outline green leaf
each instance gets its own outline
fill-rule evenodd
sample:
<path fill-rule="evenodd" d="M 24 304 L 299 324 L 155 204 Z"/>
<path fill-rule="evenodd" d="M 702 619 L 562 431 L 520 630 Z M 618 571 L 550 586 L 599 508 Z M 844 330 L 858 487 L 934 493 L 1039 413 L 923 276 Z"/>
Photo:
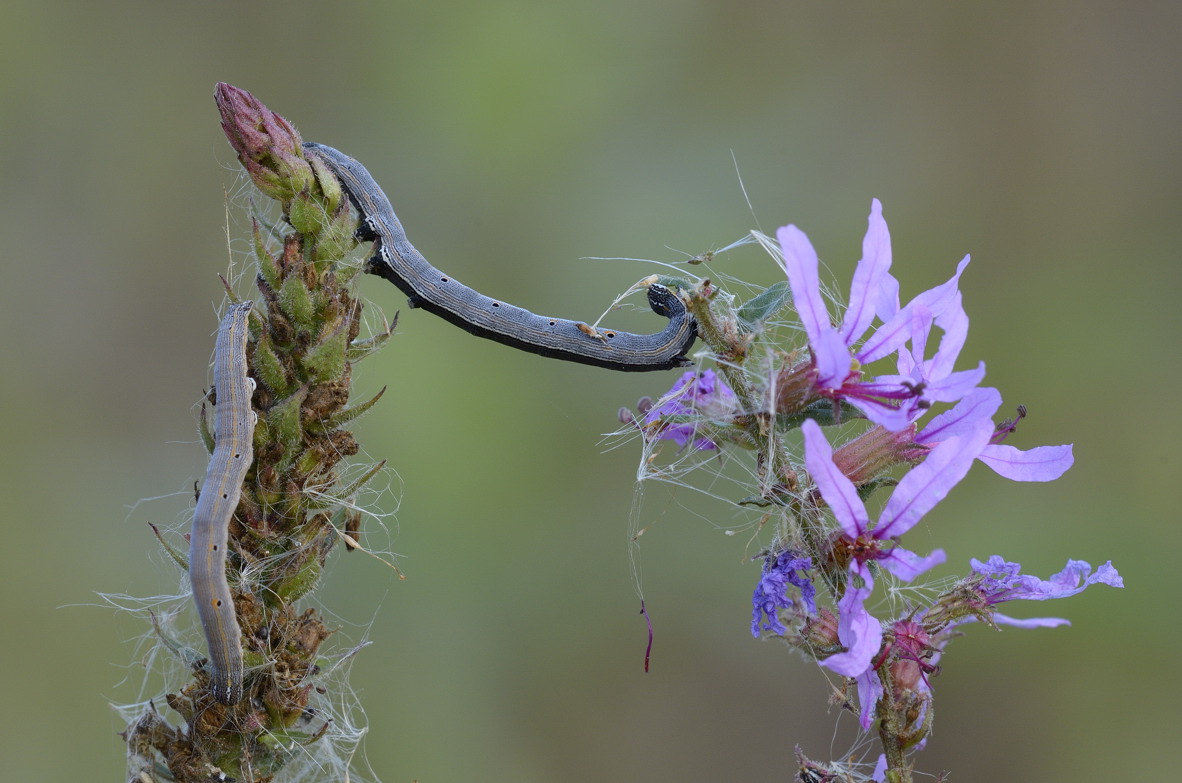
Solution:
<path fill-rule="evenodd" d="M 189 566 L 187 555 L 169 544 L 165 540 L 156 526 L 152 523 L 148 523 L 161 546 L 162 546 L 169 557 L 183 569 L 187 571 Z"/>
<path fill-rule="evenodd" d="M 314 588 L 323 570 L 326 555 L 336 541 L 336 532 L 326 524 L 327 518 L 319 515 L 310 521 L 309 525 L 313 528 L 312 534 L 298 550 L 292 553 L 292 559 L 284 569 L 284 575 L 268 585 L 269 601 L 277 599 L 283 603 L 290 604 L 302 597 Z"/>
<path fill-rule="evenodd" d="M 774 316 L 790 302 L 792 297 L 788 281 L 784 280 L 773 284 L 761 293 L 745 302 L 738 310 L 737 315 L 741 323 L 747 331 L 756 331 L 760 329 L 763 323 Z"/>
<path fill-rule="evenodd" d="M 277 261 L 268 251 L 260 230 L 259 222 L 256 218 L 253 222 L 253 236 L 254 252 L 258 266 L 259 274 L 268 285 L 273 289 L 279 285 L 280 275 Z"/>
<path fill-rule="evenodd" d="M 380 332 L 368 338 L 351 342 L 347 348 L 346 357 L 349 362 L 355 363 L 369 355 L 377 352 L 386 344 L 396 328 L 398 320 L 398 313 L 396 312 L 394 318 L 384 332 Z"/>
<path fill-rule="evenodd" d="M 822 426 L 832 426 L 864 418 L 864 414 L 856 408 L 843 400 L 835 413 L 833 401 L 825 397 L 812 403 L 800 411 L 792 415 L 784 414 L 777 415 L 777 427 L 782 431 L 787 431 L 799 428 L 805 419 L 813 419 Z"/>
<path fill-rule="evenodd" d="M 312 255 L 313 261 L 320 268 L 327 262 L 339 267 L 342 265 L 341 259 L 357 245 L 355 234 L 357 219 L 351 215 L 348 209 L 342 209 L 327 224 L 318 236 Z"/>
<path fill-rule="evenodd" d="M 199 435 L 209 454 L 213 453 L 215 446 L 215 438 L 210 426 L 205 402 L 203 402 L 201 408 L 199 419 Z"/>
<path fill-rule="evenodd" d="M 874 493 L 881 489 L 897 485 L 898 480 L 891 477 L 878 477 L 858 487 L 856 491 L 860 498 L 864 501 L 868 500 Z"/>
<path fill-rule="evenodd" d="M 345 502 L 349 498 L 350 498 L 384 468 L 387 460 L 382 460 L 369 467 L 363 475 L 346 487 L 340 490 L 334 490 L 331 494 L 327 494 L 320 497 L 309 497 L 308 507 L 312 509 L 321 509 Z M 334 527 L 337 524 L 334 519 Z"/>
<path fill-rule="evenodd" d="M 657 283 L 668 288 L 686 291 L 691 291 L 694 287 L 694 283 L 690 280 L 686 278 L 662 275 L 657 275 Z"/>
<path fill-rule="evenodd" d="M 382 396 L 388 388 L 384 386 L 374 397 L 367 401 L 342 410 L 333 416 L 318 422 L 308 422 L 307 431 L 314 433 L 326 433 L 340 428 L 347 423 L 356 419 L 368 411 Z"/>

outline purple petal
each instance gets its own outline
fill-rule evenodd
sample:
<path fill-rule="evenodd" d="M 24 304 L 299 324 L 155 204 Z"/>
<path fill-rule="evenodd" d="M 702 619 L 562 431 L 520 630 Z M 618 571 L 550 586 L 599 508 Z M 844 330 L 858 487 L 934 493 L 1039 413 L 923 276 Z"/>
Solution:
<path fill-rule="evenodd" d="M 773 558 L 765 558 L 761 575 L 753 594 L 753 611 L 751 630 L 754 637 L 759 638 L 763 629 L 782 636 L 788 630 L 778 618 L 778 609 L 791 607 L 795 603 L 788 595 L 789 584 L 799 588 L 801 600 L 812 614 L 816 612 L 815 589 L 807 574 L 812 565 L 811 558 L 798 556 L 790 549 Z M 769 620 L 761 625 L 764 615 Z"/>
<path fill-rule="evenodd" d="M 817 254 L 805 234 L 793 224 L 778 229 L 777 238 L 781 248 L 785 269 L 793 296 L 794 305 L 811 344 L 818 339 L 824 330 L 831 327 L 829 316 L 820 291 Z"/>
<path fill-rule="evenodd" d="M 694 438 L 696 434 L 696 425 L 689 423 L 685 423 L 668 426 L 661 430 L 658 440 L 670 440 L 677 444 L 678 448 L 684 448 L 690 440 Z M 713 448 L 712 442 L 709 448 Z"/>
<path fill-rule="evenodd" d="M 868 567 L 854 560 L 850 565 L 850 570 L 845 592 L 838 604 L 840 615 L 838 625 L 838 638 L 848 650 L 822 660 L 820 664 L 844 676 L 856 677 L 866 670 L 881 647 L 882 635 L 881 625 L 863 606 L 872 591 L 874 582 Z"/>
<path fill-rule="evenodd" d="M 888 272 L 882 279 L 876 305 L 878 318 L 884 323 L 890 321 L 900 309 L 899 292 L 900 286 L 896 278 Z"/>
<path fill-rule="evenodd" d="M 806 419 L 801 428 L 804 438 L 806 467 L 844 532 L 852 538 L 856 538 L 869 529 L 870 520 L 865 507 L 850 479 L 843 474 L 833 461 L 833 451 L 820 426 L 813 419 Z"/>
<path fill-rule="evenodd" d="M 889 231 L 882 215 L 882 207 L 878 199 L 873 199 L 868 228 L 863 241 L 863 256 L 857 265 L 851 286 L 849 303 L 843 318 L 841 333 L 847 347 L 852 346 L 869 328 L 874 318 L 881 283 L 892 262 Z"/>
<path fill-rule="evenodd" d="M 1034 576 L 1021 574 L 1019 564 L 1005 561 L 1000 556 L 994 555 L 985 563 L 972 559 L 970 563 L 973 571 L 987 577 L 982 587 L 990 603 L 994 604 L 1012 600 L 1046 600 L 1072 596 L 1097 583 L 1123 588 L 1123 580 L 1109 560 L 1092 574 L 1092 568 L 1086 561 L 1070 560 L 1062 571 L 1044 580 Z"/>
<path fill-rule="evenodd" d="M 840 334 L 830 326 L 825 325 L 817 336 L 810 340 L 817 372 L 817 383 L 820 388 L 833 390 L 841 388 L 849 375 L 852 363 L 852 357 Z"/>
<path fill-rule="evenodd" d="M 929 380 L 924 384 L 923 399 L 930 402 L 956 402 L 964 397 L 977 387 L 985 375 L 985 362 L 980 362 L 977 368 L 951 373 L 935 380 Z M 933 374 L 928 378 L 936 378 Z"/>
<path fill-rule="evenodd" d="M 886 557 L 880 558 L 879 562 L 896 577 L 905 582 L 910 582 L 933 567 L 946 561 L 946 555 L 943 549 L 936 549 L 927 556 L 922 558 L 915 553 L 901 547 L 895 547 Z"/>
<path fill-rule="evenodd" d="M 867 400 L 856 398 L 847 398 L 847 401 L 859 409 L 868 420 L 885 428 L 892 432 L 901 432 L 909 427 L 914 416 L 909 409 L 898 407 L 873 400 Z"/>
<path fill-rule="evenodd" d="M 974 558 L 970 559 L 970 566 L 973 572 L 986 576 L 998 583 L 1010 584 L 1020 576 L 1021 568 L 1020 563 L 1005 561 L 1001 555 L 993 555 L 985 563 Z"/>
<path fill-rule="evenodd" d="M 1093 573 L 1090 564 L 1081 560 L 1069 560 L 1064 569 L 1044 582 L 1039 582 L 1036 589 L 1038 596 L 1028 596 L 1033 600 L 1041 600 L 1045 598 L 1057 598 L 1070 596 L 1081 592 L 1089 586 L 1098 583 L 1120 588 L 1124 587 L 1123 580 L 1109 560 Z M 1033 582 L 1038 581 L 1033 577 L 1025 577 Z"/>
<path fill-rule="evenodd" d="M 714 370 L 708 369 L 701 374 L 698 384 L 698 392 L 694 400 L 694 407 L 707 417 L 718 419 L 734 414 L 739 407 L 737 395 L 733 392 L 723 379 L 716 374 Z"/>
<path fill-rule="evenodd" d="M 938 315 L 932 314 L 923 303 L 912 302 L 907 308 L 913 313 L 910 351 L 900 350 L 898 361 L 899 372 L 908 375 L 911 384 L 923 386 L 922 396 L 913 402 L 913 407 L 918 407 L 920 400 L 929 406 L 932 402 L 956 402 L 977 386 L 985 375 L 984 363 L 980 363 L 976 369 L 957 372 L 952 372 L 967 336 L 968 319 L 960 305 L 960 293 L 955 291 L 944 303 L 944 311 Z M 925 359 L 928 340 L 933 324 L 944 330 L 940 345 L 932 359 Z"/>
<path fill-rule="evenodd" d="M 645 416 L 645 423 L 651 423 L 658 420 L 664 416 L 692 414 L 692 409 L 686 401 L 686 396 L 691 393 L 687 391 L 687 387 L 697 379 L 697 372 L 692 370 L 684 373 L 679 379 L 661 399 L 660 404 L 650 409 Z"/>
<path fill-rule="evenodd" d="M 697 436 L 698 426 L 694 422 L 672 423 L 660 423 L 666 417 L 691 415 L 696 413 L 711 418 L 722 418 L 733 413 L 737 406 L 737 398 L 723 380 L 717 377 L 713 370 L 707 370 L 701 374 L 691 371 L 684 373 L 674 386 L 661 399 L 660 404 L 649 409 L 644 416 L 645 426 L 659 424 L 657 439 L 673 440 L 682 449 L 693 439 L 693 447 L 698 450 L 715 450 L 718 446 L 708 438 Z"/>
<path fill-rule="evenodd" d="M 876 711 L 877 702 L 885 691 L 874 667 L 867 667 L 867 669 L 856 677 L 856 682 L 860 712 L 859 723 L 863 729 L 869 729 Z M 883 769 L 885 772 L 885 757 L 883 757 Z"/>
<path fill-rule="evenodd" d="M 960 277 L 970 261 L 970 256 L 966 255 L 959 263 L 956 271 L 952 278 L 945 283 L 928 290 L 916 296 L 907 306 L 922 305 L 939 317 L 950 303 L 950 298 L 958 293 L 958 282 Z"/>
<path fill-rule="evenodd" d="M 951 409 L 935 417 L 917 434 L 915 441 L 921 444 L 932 445 L 950 437 L 971 432 L 977 420 L 992 421 L 992 417 L 1001 405 L 1002 399 L 999 391 L 989 386 L 975 389 L 964 397 Z"/>
<path fill-rule="evenodd" d="M 915 326 L 916 312 L 909 307 L 899 311 L 891 318 L 883 324 L 879 326 L 860 348 L 857 353 L 858 360 L 864 364 L 868 364 L 886 356 L 896 351 L 912 337 Z"/>
<path fill-rule="evenodd" d="M 1058 627 L 1071 624 L 1068 620 L 1061 618 L 1038 618 L 1022 619 L 1012 618 L 996 612 L 992 618 L 995 623 L 1005 625 L 1021 628 Z"/>
<path fill-rule="evenodd" d="M 1073 465 L 1072 443 L 1067 445 L 1038 447 L 1025 451 L 1007 445 L 991 445 L 986 447 L 978 457 L 981 461 L 1001 476 L 1016 481 L 1051 481 L 1057 479 Z"/>
<path fill-rule="evenodd" d="M 963 478 L 992 435 L 993 427 L 988 421 L 977 420 L 968 434 L 951 438 L 942 442 L 929 452 L 924 461 L 910 470 L 895 488 L 874 531 L 875 538 L 882 539 L 898 536 L 909 530 Z"/>
<path fill-rule="evenodd" d="M 969 320 L 963 308 L 961 295 L 958 290 L 949 300 L 946 309 L 936 317 L 935 322 L 944 332 L 940 345 L 935 355 L 925 368 L 925 376 L 932 379 L 942 378 L 952 372 L 953 367 L 967 338 Z"/>

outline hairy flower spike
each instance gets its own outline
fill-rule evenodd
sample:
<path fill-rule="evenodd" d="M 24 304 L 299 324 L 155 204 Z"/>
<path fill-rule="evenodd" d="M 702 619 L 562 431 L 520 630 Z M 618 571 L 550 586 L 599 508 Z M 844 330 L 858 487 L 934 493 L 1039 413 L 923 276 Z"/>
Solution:
<path fill-rule="evenodd" d="M 312 701 L 336 683 L 321 676 L 322 644 L 332 633 L 315 610 L 298 611 L 293 602 L 316 587 L 331 549 L 343 538 L 334 519 L 353 527 L 354 495 L 381 467 L 373 465 L 342 487 L 338 463 L 360 450 L 354 436 L 341 427 L 371 407 L 378 397 L 350 408 L 351 362 L 380 348 L 385 337 L 357 342 L 362 310 L 350 286 L 361 266 L 347 257 L 356 223 L 339 185 L 329 171 L 315 171 L 303 157 L 300 137 L 291 125 L 244 91 L 221 83 L 215 93 L 224 131 L 252 179 L 264 193 L 280 201 L 289 230 L 283 237 L 267 235 L 254 222 L 253 243 L 259 269 L 256 281 L 262 300 L 246 354 L 249 378 L 256 381 L 251 404 L 257 416 L 253 440 L 254 454 L 229 531 L 227 580 L 241 634 L 245 695 L 229 706 L 215 702 L 204 670 L 198 667 L 194 682 L 165 698 L 188 724 L 175 731 L 152 711 L 133 722 L 125 733 L 133 779 L 157 779 L 162 768 L 178 783 L 219 780 L 266 781 L 313 742 L 327 743 L 331 722 Z M 336 751 L 322 743 L 325 758 Z"/>

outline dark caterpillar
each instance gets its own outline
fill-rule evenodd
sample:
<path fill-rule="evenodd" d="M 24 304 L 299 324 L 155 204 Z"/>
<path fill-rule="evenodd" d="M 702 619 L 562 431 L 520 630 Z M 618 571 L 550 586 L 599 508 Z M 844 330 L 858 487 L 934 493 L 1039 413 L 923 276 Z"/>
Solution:
<path fill-rule="evenodd" d="M 306 141 L 303 148 L 308 158 L 320 161 L 339 178 L 363 220 L 360 237 L 375 242 L 375 255 L 369 260 L 369 271 L 390 280 L 409 297 L 409 306 L 424 308 L 473 334 L 539 355 L 622 371 L 652 371 L 691 365 L 685 355 L 697 337 L 696 323 L 677 294 L 664 286 L 652 282 L 646 291 L 651 309 L 670 320 L 662 332 L 645 335 L 592 327 L 580 322 L 542 316 L 483 295 L 435 268 L 411 245 L 387 197 L 367 170 L 357 161 L 334 148 Z"/>

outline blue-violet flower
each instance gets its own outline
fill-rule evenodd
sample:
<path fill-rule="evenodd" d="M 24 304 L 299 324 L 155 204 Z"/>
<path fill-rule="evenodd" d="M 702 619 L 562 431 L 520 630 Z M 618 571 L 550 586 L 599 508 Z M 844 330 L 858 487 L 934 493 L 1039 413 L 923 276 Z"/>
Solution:
<path fill-rule="evenodd" d="M 693 421 L 673 422 L 663 421 L 668 417 L 700 416 L 710 420 L 723 419 L 734 414 L 738 408 L 738 397 L 712 369 L 700 373 L 687 371 L 661 399 L 660 403 L 647 411 L 644 417 L 644 428 L 649 431 L 655 430 L 659 433 L 656 438 L 672 440 L 681 448 L 692 440 L 694 448 L 700 450 L 713 450 L 718 446 L 708 437 L 697 437 L 698 423 Z"/>
<path fill-rule="evenodd" d="M 792 599 L 786 594 L 789 585 L 799 588 L 801 599 L 811 613 L 816 613 L 815 588 L 807 573 L 813 567 L 810 557 L 803 557 L 793 550 L 787 550 L 774 557 L 770 554 L 765 557 L 762 574 L 753 594 L 753 615 L 750 630 L 757 639 L 760 635 L 762 617 L 766 615 L 768 621 L 761 628 L 782 636 L 787 630 L 778 617 L 778 609 L 792 607 Z"/>
<path fill-rule="evenodd" d="M 1046 580 L 1020 573 L 1020 564 L 1006 561 L 1000 556 L 994 555 L 986 562 L 971 559 L 972 570 L 984 578 L 976 588 L 990 606 L 1012 600 L 1044 600 L 1074 596 L 1096 583 L 1123 588 L 1123 580 L 1110 561 L 1101 566 L 1093 573 L 1091 565 L 1085 561 L 1069 560 L 1063 570 Z M 995 614 L 993 618 L 996 622 L 1017 627 L 1052 627 L 1070 623 L 1063 618 L 1043 618 L 1017 619 Z"/>

